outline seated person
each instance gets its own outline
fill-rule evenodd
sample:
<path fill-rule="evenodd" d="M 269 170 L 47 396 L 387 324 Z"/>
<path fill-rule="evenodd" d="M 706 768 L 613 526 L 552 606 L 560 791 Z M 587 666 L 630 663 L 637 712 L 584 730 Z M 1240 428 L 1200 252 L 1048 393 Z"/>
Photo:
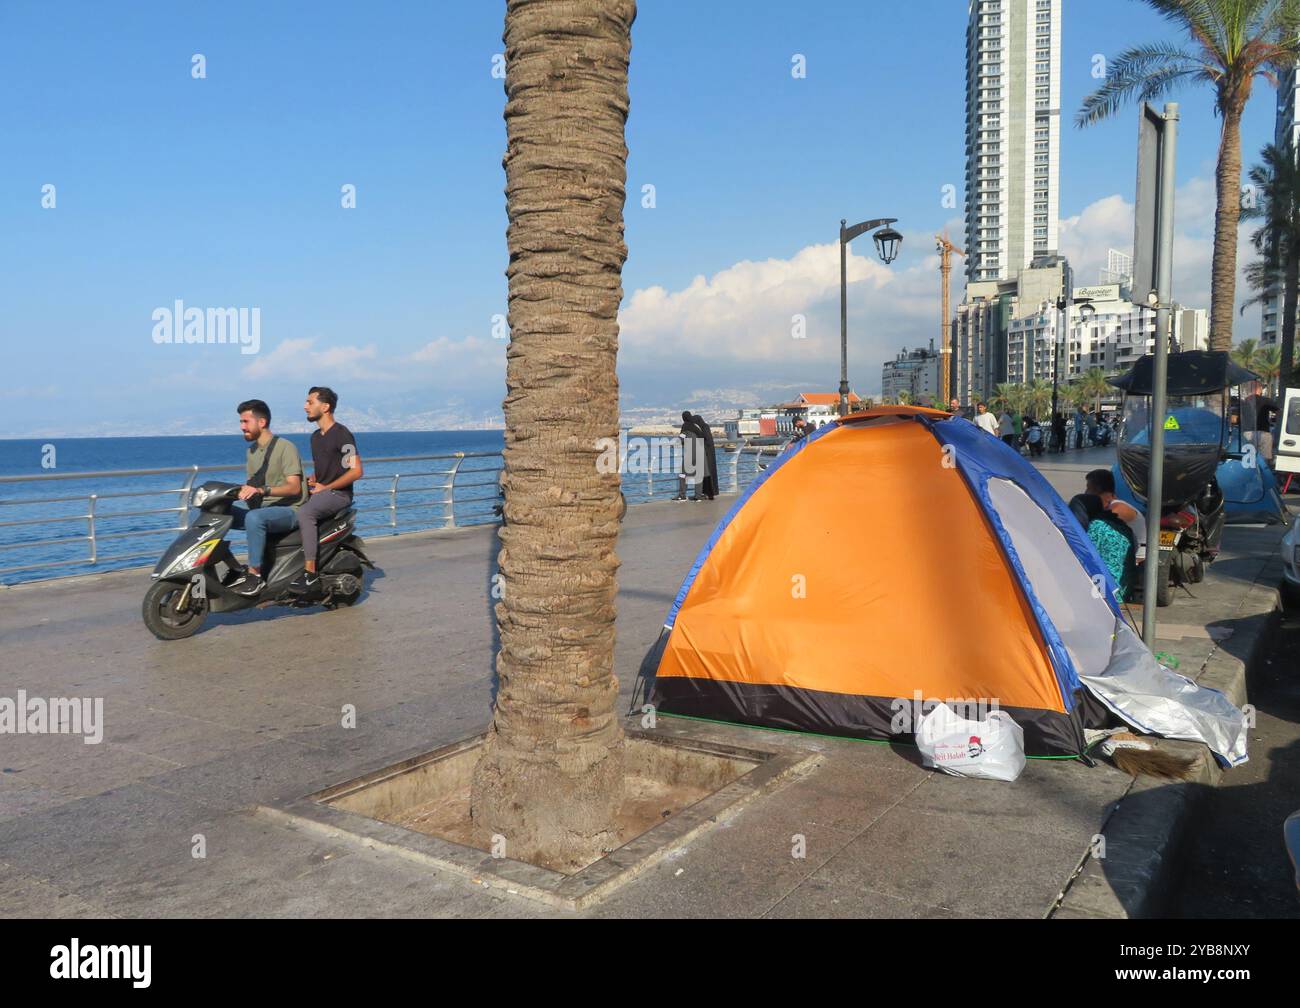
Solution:
<path fill-rule="evenodd" d="M 265 401 L 255 399 L 243 402 L 237 407 L 241 432 L 250 445 L 246 461 L 247 483 L 240 489 L 239 498 L 247 507 L 232 507 L 233 528 L 245 529 L 249 553 L 245 572 L 229 586 L 237 594 L 254 597 L 266 586 L 261 574 L 268 534 L 288 532 L 297 526 L 297 509 L 306 498 L 300 455 L 291 441 L 274 436 L 269 427 L 271 414 Z"/>
<path fill-rule="evenodd" d="M 1075 496 L 1070 502 L 1071 511 L 1084 528 L 1120 589 L 1120 601 L 1127 601 L 1136 581 L 1136 554 L 1140 537 L 1137 530 L 1142 517 L 1135 508 L 1115 496 L 1114 474 L 1108 469 L 1096 469 L 1086 475 L 1084 493 Z"/>
<path fill-rule="evenodd" d="M 353 502 L 353 483 L 364 475 L 362 461 L 356 449 L 355 439 L 349 429 L 333 417 L 339 397 L 331 388 L 314 385 L 308 392 L 305 407 L 307 419 L 317 424 L 318 429 L 310 437 L 315 472 L 308 479 L 309 499 L 296 513 L 303 542 L 304 572 L 286 587 L 291 593 L 308 598 L 319 597 L 322 591 L 317 565 L 319 543 L 318 530 L 321 522 L 351 507 Z"/>

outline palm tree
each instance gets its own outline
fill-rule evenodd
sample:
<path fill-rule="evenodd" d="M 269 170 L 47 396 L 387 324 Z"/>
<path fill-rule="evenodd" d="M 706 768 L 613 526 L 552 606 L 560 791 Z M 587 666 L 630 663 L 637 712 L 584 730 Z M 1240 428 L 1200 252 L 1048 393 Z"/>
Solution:
<path fill-rule="evenodd" d="M 1216 92 L 1216 111 L 1222 122 L 1216 170 L 1216 212 L 1211 284 L 1210 348 L 1223 351 L 1231 347 L 1236 275 L 1237 227 L 1241 209 L 1241 165 L 1240 122 L 1255 79 L 1260 75 L 1276 85 L 1278 72 L 1294 62 L 1300 47 L 1300 0 L 1142 0 L 1189 35 L 1190 50 L 1165 41 L 1128 48 L 1112 62 L 1105 83 L 1085 99 L 1075 121 L 1082 128 L 1116 113 L 1130 97 L 1149 102 L 1170 93 L 1178 84 L 1189 81 L 1207 84 Z"/>
<path fill-rule="evenodd" d="M 1093 400 L 1093 412 L 1100 414 L 1100 403 L 1102 398 L 1110 396 L 1114 390 L 1109 383 L 1103 370 L 1098 367 L 1092 367 L 1081 377 L 1081 386 L 1085 389 L 1087 396 Z"/>
<path fill-rule="evenodd" d="M 1052 385 L 1041 378 L 1034 378 L 1025 391 L 1025 409 L 1041 423 L 1050 410 L 1052 398 Z"/>
<path fill-rule="evenodd" d="M 1015 386 L 1009 382 L 996 385 L 988 404 L 991 411 L 999 413 L 1005 409 L 1009 410 L 1014 409 Z"/>
<path fill-rule="evenodd" d="M 898 405 L 909 405 L 912 401 L 912 393 L 907 390 L 900 390 L 896 397 Z"/>
<path fill-rule="evenodd" d="M 1269 388 L 1271 394 L 1275 396 L 1279 394 L 1277 383 L 1282 373 L 1281 360 L 1281 348 L 1276 345 L 1268 345 L 1260 348 L 1255 354 L 1253 370 L 1257 372 Z"/>
<path fill-rule="evenodd" d="M 1268 144 L 1261 152 L 1263 163 L 1252 167 L 1248 175 L 1258 198 L 1242 210 L 1243 218 L 1261 220 L 1261 226 L 1251 235 L 1251 242 L 1261 257 L 1246 268 L 1246 281 L 1257 294 L 1246 305 L 1278 296 L 1282 297 L 1281 340 L 1279 359 L 1279 373 L 1282 385 L 1289 385 L 1294 362 L 1294 346 L 1298 298 L 1300 294 L 1300 164 L 1290 151 Z"/>
<path fill-rule="evenodd" d="M 496 613 L 500 641 L 494 714 L 471 785 L 471 813 L 478 838 L 503 837 L 507 856 L 571 871 L 618 845 L 615 821 L 623 796 L 624 737 L 615 709 L 619 686 L 613 671 L 617 556 L 614 550 L 624 508 L 618 472 L 599 472 L 600 438 L 618 439 L 619 402 L 616 369 L 626 186 L 628 77 L 635 0 L 507 0 L 504 37 L 506 62 L 506 181 L 510 344 L 507 350 L 504 469 L 505 516 L 498 563 L 505 582 Z"/>
<path fill-rule="evenodd" d="M 1231 359 L 1241 366 L 1251 370 L 1255 370 L 1255 359 L 1259 349 L 1259 342 L 1255 339 L 1249 338 L 1243 340 L 1234 346 L 1230 352 Z"/>

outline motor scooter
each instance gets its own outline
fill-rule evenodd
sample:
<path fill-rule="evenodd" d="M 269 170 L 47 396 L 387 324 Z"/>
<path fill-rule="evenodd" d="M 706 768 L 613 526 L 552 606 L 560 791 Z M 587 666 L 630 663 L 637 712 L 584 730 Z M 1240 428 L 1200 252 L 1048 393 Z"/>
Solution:
<path fill-rule="evenodd" d="M 1222 460 L 1244 458 L 1243 446 L 1232 444 L 1229 423 L 1229 389 L 1257 376 L 1234 362 L 1226 351 L 1195 351 L 1171 353 L 1167 358 L 1167 396 L 1164 416 L 1156 417 L 1152 410 L 1154 355 L 1141 357 L 1130 371 L 1109 381 L 1124 392 L 1117 443 L 1118 471 L 1144 509 L 1153 505 L 1148 499 L 1153 425 L 1160 422 L 1164 436 L 1160 517 L 1155 604 L 1162 607 L 1171 604 L 1174 586 L 1202 582 L 1206 566 L 1218 556 L 1225 519 L 1224 497 L 1215 474 Z M 1139 564 L 1148 561 L 1145 550 L 1139 550 Z"/>
<path fill-rule="evenodd" d="M 231 508 L 238 497 L 241 485 L 209 481 L 193 491 L 189 506 L 199 508 L 199 517 L 175 539 L 156 566 L 142 605 L 143 622 L 153 635 L 163 640 L 178 640 L 194 635 L 210 614 L 275 604 L 302 608 L 320 604 L 328 609 L 352 605 L 361 595 L 365 568 L 375 568 L 364 552 L 364 541 L 354 534 L 356 509 L 347 508 L 319 525 L 318 569 L 322 593 L 313 599 L 289 592 L 288 587 L 304 570 L 305 562 L 300 529 L 269 535 L 264 563 L 265 588 L 255 596 L 240 595 L 229 588 L 246 570 L 234 556 L 226 539 L 234 524 Z"/>

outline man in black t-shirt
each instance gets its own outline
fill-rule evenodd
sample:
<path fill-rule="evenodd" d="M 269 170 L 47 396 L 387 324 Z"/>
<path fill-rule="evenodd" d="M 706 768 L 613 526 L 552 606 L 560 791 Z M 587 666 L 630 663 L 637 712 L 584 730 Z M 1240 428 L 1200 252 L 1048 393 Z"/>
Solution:
<path fill-rule="evenodd" d="M 1254 383 L 1250 386 L 1251 392 L 1241 401 L 1240 414 L 1241 432 L 1245 440 L 1255 445 L 1259 454 L 1267 461 L 1271 462 L 1273 451 L 1273 440 L 1272 429 L 1280 410 L 1277 402 L 1266 394 L 1263 386 L 1259 383 Z"/>
<path fill-rule="evenodd" d="M 320 522 L 351 506 L 353 497 L 352 484 L 364 474 L 352 433 L 333 418 L 338 397 L 329 387 L 311 387 L 305 403 L 306 417 L 318 425 L 310 440 L 314 470 L 308 481 L 311 496 L 298 510 L 298 522 L 302 535 L 305 558 L 305 573 L 290 584 L 287 590 L 311 598 L 320 594 L 320 582 L 317 574 L 318 526 Z"/>

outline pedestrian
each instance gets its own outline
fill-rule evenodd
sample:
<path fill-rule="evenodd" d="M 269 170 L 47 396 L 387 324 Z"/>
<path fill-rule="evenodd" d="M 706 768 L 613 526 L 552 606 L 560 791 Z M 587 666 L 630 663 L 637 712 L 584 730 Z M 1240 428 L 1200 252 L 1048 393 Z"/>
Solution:
<path fill-rule="evenodd" d="M 679 430 L 679 435 L 682 439 L 682 469 L 678 479 L 678 494 L 672 499 L 676 501 L 699 500 L 698 478 L 699 474 L 699 461 L 703 454 L 702 438 L 694 422 L 694 418 L 689 410 L 682 410 L 682 424 Z M 687 492 L 689 488 L 690 494 L 689 498 Z"/>
<path fill-rule="evenodd" d="M 988 412 L 987 406 L 982 400 L 976 403 L 976 415 L 973 421 L 980 429 L 995 437 L 1000 437 L 1000 426 L 997 419 Z"/>
<path fill-rule="evenodd" d="M 1082 405 L 1076 405 L 1076 411 L 1074 419 L 1075 431 L 1075 444 L 1076 450 L 1081 450 L 1084 446 L 1084 432 L 1087 425 L 1087 418 Z"/>
<path fill-rule="evenodd" d="M 674 501 L 688 501 L 686 490 L 690 487 L 692 501 L 712 500 L 718 492 L 718 479 L 716 457 L 711 428 L 701 416 L 682 411 L 683 423 L 679 432 L 683 440 L 682 471 L 678 478 L 679 491 Z"/>
<path fill-rule="evenodd" d="M 1045 447 L 1042 428 L 1033 417 L 1029 416 L 1025 420 L 1025 428 L 1024 439 L 1032 458 L 1042 456 Z"/>
<path fill-rule="evenodd" d="M 700 414 L 694 414 L 693 421 L 703 443 L 703 452 L 700 482 L 700 487 L 704 497 L 711 501 L 715 498 L 719 491 L 718 482 L 718 473 L 715 446 L 711 426 Z"/>
<path fill-rule="evenodd" d="M 1063 453 L 1066 448 L 1066 421 L 1064 415 L 1058 411 L 1053 414 L 1051 422 L 1053 446 L 1053 450 L 1059 453 Z"/>
<path fill-rule="evenodd" d="M 1256 382 L 1251 385 L 1252 392 L 1242 400 L 1240 411 L 1241 430 L 1243 438 L 1254 445 L 1260 457 L 1266 462 L 1271 462 L 1273 453 L 1273 424 L 1280 410 L 1276 401 L 1265 394 L 1261 385 Z"/>
<path fill-rule="evenodd" d="M 1014 448 L 1016 444 L 1016 439 L 1015 422 L 1009 410 L 1005 406 L 999 418 L 999 429 L 1000 435 L 1004 443 L 1010 447 Z"/>

